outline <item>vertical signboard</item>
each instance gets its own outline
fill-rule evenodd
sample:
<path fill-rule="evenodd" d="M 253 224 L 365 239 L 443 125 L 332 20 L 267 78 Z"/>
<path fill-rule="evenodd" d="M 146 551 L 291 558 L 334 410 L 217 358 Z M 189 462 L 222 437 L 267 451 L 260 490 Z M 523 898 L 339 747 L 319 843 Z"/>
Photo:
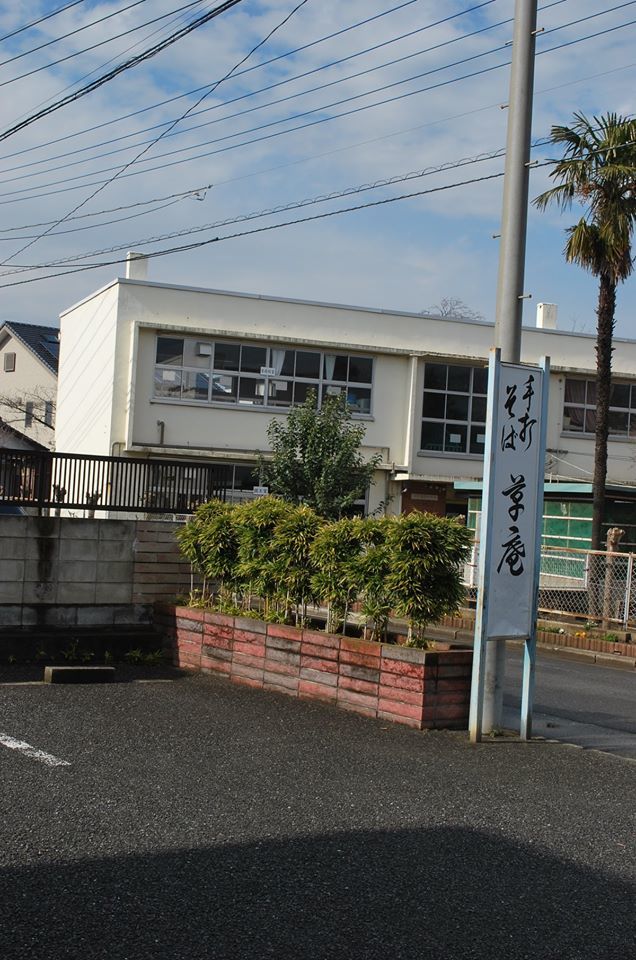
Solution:
<path fill-rule="evenodd" d="M 490 354 L 488 404 L 482 508 L 478 600 L 475 636 L 475 650 L 470 728 L 473 741 L 480 737 L 485 675 L 486 643 L 497 640 L 521 639 L 526 641 L 522 703 L 522 730 L 529 734 L 538 594 L 545 452 L 545 441 L 549 367 L 547 359 L 539 366 L 502 363 L 497 349 Z"/>

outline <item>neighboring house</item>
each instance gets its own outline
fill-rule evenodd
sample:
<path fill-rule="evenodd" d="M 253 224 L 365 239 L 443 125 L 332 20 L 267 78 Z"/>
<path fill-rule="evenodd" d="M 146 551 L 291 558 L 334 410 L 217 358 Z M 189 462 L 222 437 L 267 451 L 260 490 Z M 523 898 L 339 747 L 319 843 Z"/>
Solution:
<path fill-rule="evenodd" d="M 250 496 L 255 482 L 252 472 L 258 452 L 267 452 L 266 426 L 315 389 L 320 397 L 346 392 L 354 415 L 367 427 L 363 453 L 383 456 L 367 501 L 370 512 L 388 500 L 391 512 L 417 508 L 439 513 L 466 513 L 482 477 L 486 411 L 487 358 L 494 339 L 493 324 L 177 286 L 127 277 L 112 282 L 62 314 L 57 433 L 58 449 L 67 452 L 195 459 L 231 465 L 234 497 Z M 546 354 L 551 360 L 546 476 L 551 482 L 590 483 L 593 464 L 595 337 L 544 328 L 523 329 L 523 361 L 536 362 Z M 634 438 L 636 434 L 636 341 L 616 340 L 608 483 L 629 484 L 634 480 Z"/>
<path fill-rule="evenodd" d="M 28 439 L 49 449 L 54 448 L 58 358 L 59 350 L 59 330 L 53 327 L 11 322 L 6 322 L 0 326 L 0 418 Z"/>

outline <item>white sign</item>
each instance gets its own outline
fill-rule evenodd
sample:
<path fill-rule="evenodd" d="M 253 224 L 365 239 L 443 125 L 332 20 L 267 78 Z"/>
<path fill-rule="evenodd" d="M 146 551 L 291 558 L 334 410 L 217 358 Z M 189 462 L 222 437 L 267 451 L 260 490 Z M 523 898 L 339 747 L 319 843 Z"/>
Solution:
<path fill-rule="evenodd" d="M 484 477 L 484 502 L 485 510 L 481 549 L 486 560 L 481 583 L 486 605 L 484 621 L 485 633 L 488 638 L 522 638 L 530 636 L 535 612 L 535 560 L 537 539 L 542 532 L 537 529 L 542 512 L 543 478 L 545 455 L 541 426 L 544 373 L 543 368 L 501 363 L 496 380 L 489 417 L 486 453 L 489 458 Z"/>
<path fill-rule="evenodd" d="M 262 366 L 260 369 L 260 376 L 267 376 L 272 377 L 276 376 L 277 372 L 275 367 Z"/>
<path fill-rule="evenodd" d="M 253 493 L 258 496 L 264 496 L 268 495 L 269 491 L 268 486 L 253 486 Z"/>

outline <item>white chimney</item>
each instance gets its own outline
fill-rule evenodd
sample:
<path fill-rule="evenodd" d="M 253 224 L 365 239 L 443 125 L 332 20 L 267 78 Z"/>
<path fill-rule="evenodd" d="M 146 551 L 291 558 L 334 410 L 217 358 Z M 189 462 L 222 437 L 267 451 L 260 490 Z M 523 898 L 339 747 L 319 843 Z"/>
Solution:
<path fill-rule="evenodd" d="M 538 303 L 536 313 L 536 327 L 546 329 L 557 329 L 557 318 L 558 308 L 556 304 L 546 303 Z"/>
<path fill-rule="evenodd" d="M 128 251 L 126 261 L 126 279 L 139 280 L 147 280 L 148 276 L 148 258 L 144 254 L 133 251 Z"/>

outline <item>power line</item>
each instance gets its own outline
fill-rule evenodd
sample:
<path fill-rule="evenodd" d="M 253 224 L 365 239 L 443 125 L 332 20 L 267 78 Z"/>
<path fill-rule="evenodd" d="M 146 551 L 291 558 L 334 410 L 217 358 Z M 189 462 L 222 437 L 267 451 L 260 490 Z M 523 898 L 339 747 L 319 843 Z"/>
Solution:
<path fill-rule="evenodd" d="M 224 226 L 274 215 L 294 209 L 298 209 L 385 187 L 473 164 L 499 158 L 505 156 L 505 146 L 492 151 L 426 168 L 377 180 L 373 182 L 343 189 L 297 201 L 293 201 L 260 211 L 240 215 L 213 223 L 134 241 L 38 265 L 21 265 L 14 270 L 5 272 L 2 276 L 8 276 L 14 273 L 48 268 L 70 262 L 75 262 L 90 257 L 104 255 L 134 246 L 155 243 L 181 236 L 187 236 Z M 633 146 L 636 141 L 631 141 L 616 147 L 602 147 L 588 152 L 588 156 L 596 156 Z M 545 137 L 533 141 L 531 145 L 532 150 L 552 143 L 551 137 Z M 554 164 L 553 158 L 531 163 L 533 169 Z M 577 158 L 559 163 L 578 163 Z M 477 178 L 476 182 L 491 177 Z M 433 188 L 427 192 L 435 192 L 437 188 Z"/>
<path fill-rule="evenodd" d="M 471 185 L 503 177 L 503 171 L 493 174 L 401 195 L 308 216 L 276 224 L 267 225 L 240 232 L 167 249 L 151 252 L 145 255 L 151 258 L 187 251 L 231 239 L 268 232 L 290 226 L 306 223 L 360 210 L 384 205 L 406 199 L 410 199 L 458 187 Z M 56 273 L 33 278 L 13 281 L 5 284 L 0 284 L 0 288 L 15 286 L 113 265 L 125 263 L 125 258 L 85 265 Z"/>
<path fill-rule="evenodd" d="M 151 258 L 192 250 L 227 240 L 263 233 L 286 227 L 320 220 L 356 211 L 385 205 L 405 199 L 411 199 L 459 187 L 497 179 L 504 177 L 504 170 L 492 174 L 431 188 L 329 211 L 275 224 L 266 225 L 248 230 L 157 251 L 148 252 L 144 256 Z M 84 265 L 49 275 L 11 282 L 6 284 L 0 284 L 0 288 L 20 285 L 24 284 L 118 264 L 126 262 L 122 257 L 114 260 Z M 545 160 L 532 164 L 532 169 L 552 165 L 553 161 Z M 616 147 L 605 147 L 594 151 L 590 151 L 590 155 L 616 150 Z M 550 142 L 550 137 L 535 142 L 534 146 L 545 145 Z M 634 145 L 635 141 L 620 145 L 623 148 Z M 41 265 L 33 269 L 46 269 L 48 265 Z M 470 162 L 477 162 L 478 158 L 469 158 Z M 579 162 L 574 158 L 571 163 Z"/>
<path fill-rule="evenodd" d="M 4 140 L 40 119 L 58 110 L 69 103 L 74 102 L 108 82 L 123 72 L 152 57 L 196 29 L 240 3 L 243 0 L 225 0 L 219 6 L 195 19 L 189 24 L 153 46 L 125 62 L 74 93 L 63 98 L 31 115 L 0 133 L 0 141 Z"/>
<path fill-rule="evenodd" d="M 18 28 L 0 38 L 0 43 L 17 35 L 52 18 L 65 11 L 85 1 L 86 0 L 74 0 L 64 6 L 52 11 L 45 15 Z"/>
<path fill-rule="evenodd" d="M 46 63 L 0 83 L 0 88 L 51 68 L 106 45 L 114 41 L 130 35 L 146 27 L 170 18 L 182 11 L 201 4 L 205 0 L 192 0 L 189 3 L 130 28 L 118 34 L 114 34 L 100 41 L 55 60 Z M 7 60 L 0 62 L 0 67 L 53 44 L 97 24 L 99 24 L 140 4 L 147 0 L 136 0 L 128 6 L 107 15 L 68 34 L 63 37 L 57 38 Z"/>
<path fill-rule="evenodd" d="M 62 35 L 51 39 L 45 42 L 16 54 L 4 60 L 0 61 L 0 67 L 16 61 L 48 47 L 52 45 L 86 30 L 95 25 L 97 25 L 146 1 L 147 0 L 134 0 L 134 2 L 125 7 L 119 9 L 96 20 L 92 21 Z M 83 50 L 74 55 L 87 51 Z M 55 65 L 51 62 L 50 66 Z"/>
<path fill-rule="evenodd" d="M 373 182 L 346 188 L 317 196 L 289 202 L 266 209 L 225 219 L 197 227 L 190 227 L 156 236 L 128 242 L 83 254 L 47 262 L 46 267 L 55 266 L 70 262 L 146 245 L 182 236 L 186 236 L 237 223 L 245 222 L 350 196 L 466 166 L 498 158 L 505 155 L 505 147 L 494 151 L 454 161 L 450 161 L 423 169 L 379 179 Z M 3 273 L 3 277 L 15 272 L 41 268 L 33 265 L 16 265 L 16 270 Z M 549 140 L 539 140 L 533 146 L 545 145 Z"/>
<path fill-rule="evenodd" d="M 459 119 L 502 106 L 499 100 L 492 103 L 483 105 L 474 109 L 390 132 L 318 153 L 288 161 L 223 180 L 216 181 L 215 186 L 223 186 L 315 160 L 341 152 L 345 152 L 441 123 Z M 139 206 L 161 202 L 176 196 L 183 197 L 203 192 L 211 188 L 212 183 L 202 187 L 196 187 L 178 194 L 172 194 L 147 200 L 67 218 L 71 221 L 90 218 Z M 636 63 L 632 62 L 608 70 L 586 75 L 582 77 L 535 91 L 536 96 L 602 77 L 634 67 Z M 52 196 L 67 191 L 53 191 L 32 197 L 24 197 L 13 200 L 0 201 L 0 205 L 4 205 Z M 5 233 L 51 225 L 55 220 L 38 223 L 5 228 Z M 73 187 L 68 190 L 75 190 L 79 187 Z M 101 225 L 96 223 L 95 229 Z"/>
<path fill-rule="evenodd" d="M 142 47 L 159 34 L 167 35 L 167 31 L 175 23 L 186 20 L 182 13 L 176 16 L 172 16 L 163 26 L 152 31 L 128 46 L 127 47 L 81 76 L 75 79 L 30 108 L 31 111 L 55 102 L 62 94 L 72 90 L 77 89 L 91 77 L 97 75 L 109 65 L 134 50 Z M 29 113 L 23 113 L 19 119 L 29 117 Z"/>
<path fill-rule="evenodd" d="M 135 163 L 157 142 L 193 110 L 223 82 L 230 77 L 237 70 L 280 29 L 306 4 L 309 0 L 300 0 L 292 10 L 268 32 L 269 33 L 253 47 L 209 90 L 202 94 L 198 101 L 186 110 L 181 116 L 174 120 L 172 126 L 157 137 L 155 141 L 144 148 L 140 153 L 121 168 L 105 183 L 100 186 L 52 226 L 37 237 L 31 240 L 8 258 L 2 261 L 3 265 L 25 250 L 32 246 L 71 216 L 109 185 Z M 227 0 L 224 10 L 234 5 L 241 0 Z M 215 15 L 222 11 L 222 7 L 217 7 Z"/>
<path fill-rule="evenodd" d="M 317 125 L 357 114 L 376 107 L 391 104 L 418 94 L 441 88 L 466 79 L 472 79 L 509 65 L 510 61 L 506 60 L 501 63 L 411 91 L 314 120 L 261 136 L 256 137 L 210 151 L 125 174 L 124 178 L 161 170 L 177 165 L 214 156 L 237 148 L 255 144 L 293 133 Z M 407 81 L 398 81 L 365 93 L 350 97 L 284 118 L 221 137 L 186 149 L 193 150 L 212 145 L 283 123 L 288 123 L 323 111 L 400 84 Z M 555 51 L 632 25 L 636 20 L 621 24 L 538 51 L 537 56 Z M 2 193 L 0 197 L 14 196 L 27 191 L 83 179 L 103 173 L 108 173 L 116 167 L 108 167 L 103 169 L 75 177 L 61 180 L 51 181 L 34 188 Z M 184 150 L 181 149 L 159 155 L 155 159 L 182 154 Z M 124 169 L 132 165 L 137 160 L 132 160 Z M 445 67 L 441 67 L 429 72 L 437 72 Z M 573 21 L 565 26 L 570 26 L 578 21 Z M 158 137 L 150 146 L 162 138 Z M 64 192 L 77 187 L 67 189 L 58 192 Z"/>
<path fill-rule="evenodd" d="M 203 186 L 144 201 L 138 201 L 131 204 L 127 204 L 116 207 L 90 213 L 80 214 L 76 217 L 68 218 L 74 220 L 87 219 L 137 207 L 160 203 L 174 199 L 181 199 L 189 197 L 197 197 L 197 199 L 202 199 L 197 194 L 203 194 L 212 187 L 212 183 Z M 46 221 L 36 223 L 23 225 L 15 227 L 4 227 L 5 232 L 17 232 L 18 230 L 33 229 L 44 226 L 49 226 L 57 221 Z M 88 228 L 92 229 L 106 224 L 97 224 Z M 11 238 L 0 236 L 0 240 L 7 240 Z"/>
<path fill-rule="evenodd" d="M 80 136 L 123 121 L 209 89 L 211 85 L 207 84 L 132 112 L 55 139 L 47 140 L 43 143 L 4 155 L 3 159 L 7 159 Z M 420 0 L 403 0 L 405 1 L 380 13 L 357 22 L 351 25 L 264 61 L 237 72 L 233 75 L 235 79 L 342 35 L 411 5 Z M 484 0 L 482 2 L 450 16 L 427 25 L 424 29 L 429 29 L 470 13 L 489 5 L 497 0 Z M 546 7 L 554 6 L 570 0 L 555 0 Z M 157 128 L 152 126 L 148 130 Z"/>
<path fill-rule="evenodd" d="M 172 133 L 168 137 L 180 136 L 198 129 L 289 101 L 409 60 L 481 34 L 511 22 L 510 18 L 447 40 L 410 54 L 390 60 L 366 69 L 290 95 L 224 117 L 187 127 Z M 373 45 L 346 57 L 331 61 L 296 75 L 245 93 L 202 110 L 193 111 L 191 116 L 199 116 L 296 81 L 359 57 L 437 26 L 437 22 Z M 25 167 L 47 165 L 47 171 L 53 172 L 125 151 L 149 141 L 143 141 L 90 157 L 54 167 L 49 166 L 51 161 L 86 152 L 131 138 L 147 132 L 167 126 L 171 121 L 164 122 L 96 144 L 28 163 L 0 170 L 0 174 L 21 170 L 20 179 L 39 175 L 37 171 L 30 174 L 23 173 Z M 506 44 L 465 59 L 454 62 L 400 82 L 404 82 L 433 73 L 506 48 Z"/>

